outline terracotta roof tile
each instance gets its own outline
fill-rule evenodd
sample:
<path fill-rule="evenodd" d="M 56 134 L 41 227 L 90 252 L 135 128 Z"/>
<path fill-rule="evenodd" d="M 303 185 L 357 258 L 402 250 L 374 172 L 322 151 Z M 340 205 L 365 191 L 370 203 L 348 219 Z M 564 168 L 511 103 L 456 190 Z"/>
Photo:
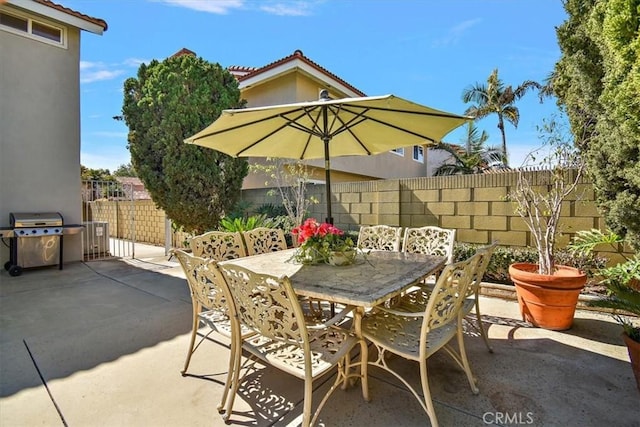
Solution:
<path fill-rule="evenodd" d="M 299 59 L 320 72 L 336 80 L 356 93 L 360 96 L 366 96 L 363 92 L 348 83 L 323 67 L 304 56 L 302 50 L 296 50 L 293 54 L 271 63 L 262 67 L 256 68 L 251 71 L 247 74 L 238 77 L 238 81 L 242 81 L 253 77 L 274 68 L 296 59 Z M 250 67 L 233 66 L 228 69 L 234 69 L 238 71 L 248 71 L 252 68 Z"/>
<path fill-rule="evenodd" d="M 193 56 L 197 56 L 196 53 L 186 48 L 183 48 L 179 50 L 179 51 L 169 57 L 172 58 L 187 55 Z"/>
<path fill-rule="evenodd" d="M 81 19 L 92 23 L 102 27 L 105 32 L 108 28 L 108 24 L 104 20 L 86 15 L 79 12 L 63 6 L 52 1 L 48 0 L 32 0 L 41 4 Z"/>
<path fill-rule="evenodd" d="M 228 69 L 230 71 L 248 72 L 252 72 L 258 69 L 258 67 L 240 66 L 229 66 Z"/>

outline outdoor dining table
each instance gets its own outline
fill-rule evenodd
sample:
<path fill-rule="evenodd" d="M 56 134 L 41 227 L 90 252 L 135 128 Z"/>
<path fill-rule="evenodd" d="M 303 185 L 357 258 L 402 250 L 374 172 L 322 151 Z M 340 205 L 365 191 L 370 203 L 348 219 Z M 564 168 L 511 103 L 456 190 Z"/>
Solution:
<path fill-rule="evenodd" d="M 353 264 L 344 266 L 335 266 L 327 264 L 299 264 L 292 259 L 296 249 L 288 249 L 220 262 L 220 264 L 233 263 L 262 274 L 270 274 L 276 276 L 288 275 L 296 293 L 300 296 L 313 298 L 333 303 L 355 306 L 354 315 L 354 331 L 357 336 L 361 336 L 361 321 L 365 311 L 396 296 L 443 267 L 446 262 L 446 257 L 391 251 L 372 251 L 365 254 L 359 254 Z"/>

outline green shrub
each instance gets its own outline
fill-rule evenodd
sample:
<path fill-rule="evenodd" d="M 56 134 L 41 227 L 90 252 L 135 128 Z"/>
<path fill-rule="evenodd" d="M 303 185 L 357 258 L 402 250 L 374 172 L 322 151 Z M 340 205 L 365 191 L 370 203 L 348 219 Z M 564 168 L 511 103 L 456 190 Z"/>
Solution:
<path fill-rule="evenodd" d="M 254 211 L 258 214 L 263 214 L 269 217 L 276 218 L 274 217 L 288 216 L 286 209 L 284 205 L 275 205 L 271 203 L 267 203 L 260 206 Z"/>
<path fill-rule="evenodd" d="M 220 220 L 220 230 L 230 232 L 241 232 L 254 229 L 260 227 L 267 227 L 271 228 L 274 226 L 274 222 L 272 218 L 267 218 L 266 215 L 253 215 L 248 217 L 225 217 Z"/>
<path fill-rule="evenodd" d="M 517 248 L 498 246 L 493 254 L 483 278 L 484 281 L 512 285 L 508 270 L 510 264 L 518 262 L 537 263 L 538 259 L 538 254 L 536 250 L 530 247 L 522 248 Z M 591 281 L 595 273 L 607 263 L 605 258 L 593 255 L 585 255 L 573 254 L 568 249 L 557 250 L 555 255 L 556 263 L 560 265 L 565 265 L 577 268 L 587 273 Z M 475 254 L 477 248 L 485 245 L 477 245 L 466 243 L 457 243 L 454 247 L 454 261 L 461 261 Z"/>
<path fill-rule="evenodd" d="M 232 209 L 225 217 L 234 219 L 237 218 L 245 218 L 250 217 L 248 213 L 252 207 L 252 203 L 248 201 L 244 200 L 238 200 L 234 205 Z"/>

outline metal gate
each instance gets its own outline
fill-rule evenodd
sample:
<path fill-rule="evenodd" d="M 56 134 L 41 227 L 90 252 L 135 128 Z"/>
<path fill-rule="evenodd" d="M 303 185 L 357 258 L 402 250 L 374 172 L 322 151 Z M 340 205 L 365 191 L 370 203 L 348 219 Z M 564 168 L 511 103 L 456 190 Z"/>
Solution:
<path fill-rule="evenodd" d="M 135 210 L 133 185 L 116 181 L 103 181 L 91 180 L 82 182 L 82 205 L 84 232 L 82 237 L 84 260 L 94 260 L 115 257 L 126 257 L 135 258 L 136 231 L 134 214 Z"/>

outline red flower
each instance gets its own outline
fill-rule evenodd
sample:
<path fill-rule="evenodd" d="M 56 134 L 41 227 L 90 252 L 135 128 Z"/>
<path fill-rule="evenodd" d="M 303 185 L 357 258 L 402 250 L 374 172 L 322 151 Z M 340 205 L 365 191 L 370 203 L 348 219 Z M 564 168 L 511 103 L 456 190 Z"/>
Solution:
<path fill-rule="evenodd" d="M 299 248 L 293 259 L 299 262 L 308 263 L 328 262 L 333 252 L 348 252 L 353 259 L 355 246 L 352 238 L 346 236 L 343 231 L 329 223 L 320 223 L 314 218 L 309 218 L 301 225 L 292 229 L 292 234 L 296 235 Z"/>
<path fill-rule="evenodd" d="M 308 218 L 302 225 L 292 229 L 292 234 L 297 235 L 298 244 L 304 243 L 307 239 L 315 237 L 321 238 L 331 234 L 336 235 L 342 235 L 344 232 L 331 224 L 327 223 L 320 223 L 314 218 Z"/>

